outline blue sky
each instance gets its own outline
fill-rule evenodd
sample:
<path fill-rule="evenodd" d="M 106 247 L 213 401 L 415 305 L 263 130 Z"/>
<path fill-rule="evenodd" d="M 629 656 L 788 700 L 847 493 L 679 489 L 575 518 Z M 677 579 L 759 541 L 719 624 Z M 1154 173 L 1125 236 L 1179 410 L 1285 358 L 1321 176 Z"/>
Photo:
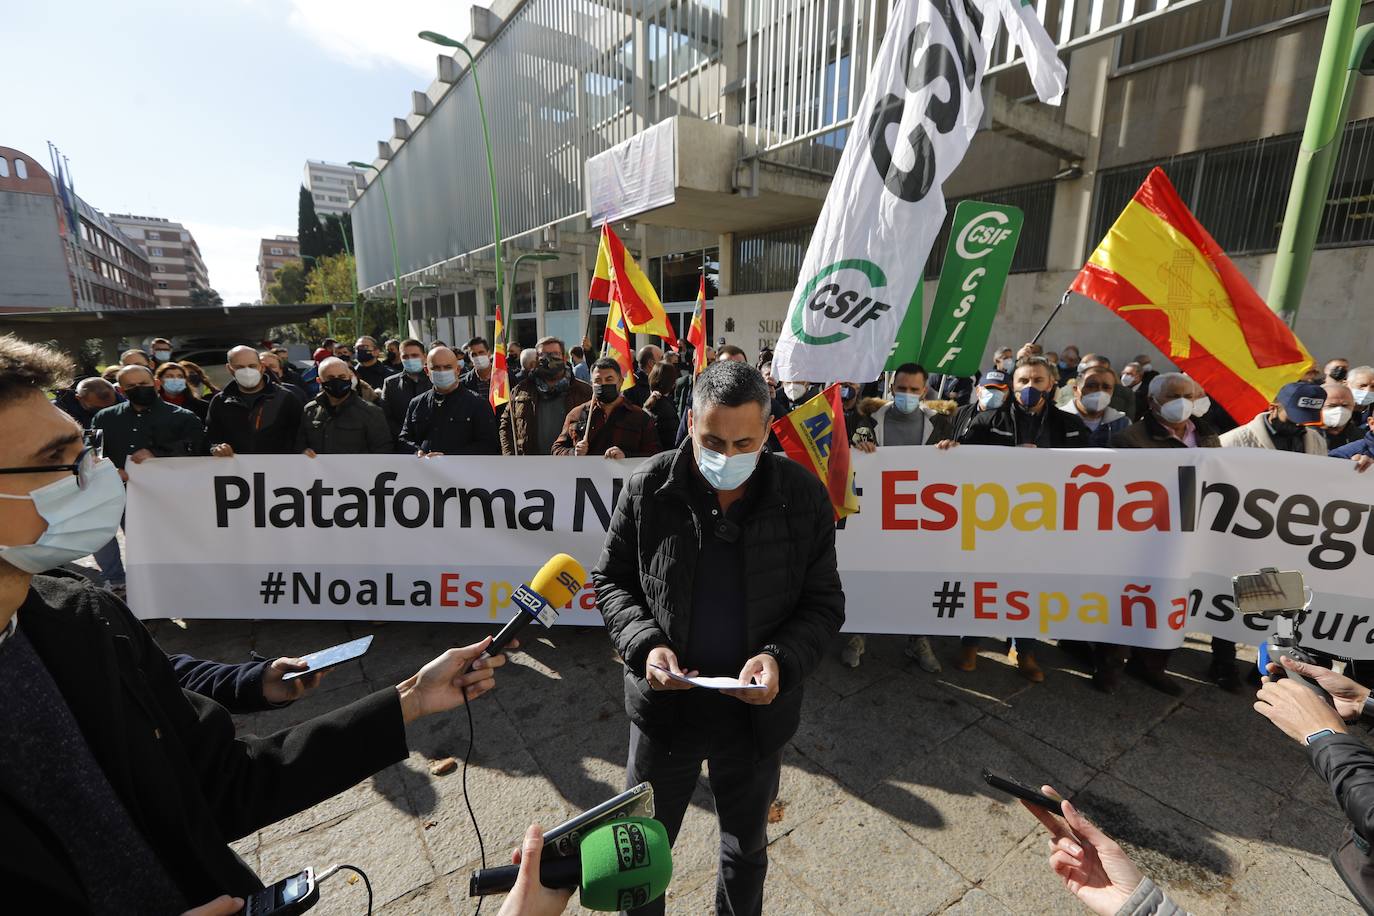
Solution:
<path fill-rule="evenodd" d="M 257 299 L 256 239 L 296 231 L 297 197 L 305 159 L 372 161 L 378 140 L 391 137 L 391 118 L 408 114 L 411 90 L 426 88 L 433 77 L 436 48 L 414 37 L 424 27 L 461 37 L 468 35 L 468 3 L 431 0 L 180 0 L 77 0 L 63 3 L 7 2 L 0 26 L 0 145 L 18 148 L 47 165 L 47 140 L 55 142 L 70 160 L 78 194 L 102 211 L 154 215 L 185 222 L 200 243 L 211 281 L 229 304 Z"/>

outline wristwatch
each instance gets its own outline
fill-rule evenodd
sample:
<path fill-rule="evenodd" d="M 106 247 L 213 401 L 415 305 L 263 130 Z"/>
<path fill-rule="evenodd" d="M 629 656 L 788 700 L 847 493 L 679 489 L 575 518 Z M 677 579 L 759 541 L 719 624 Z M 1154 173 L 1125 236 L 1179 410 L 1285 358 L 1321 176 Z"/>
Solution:
<path fill-rule="evenodd" d="M 1331 728 L 1324 728 L 1306 736 L 1303 743 L 1307 746 L 1311 746 L 1315 741 L 1326 737 L 1333 736 L 1337 733 Z"/>
<path fill-rule="evenodd" d="M 762 647 L 761 654 L 767 654 L 773 656 L 777 661 L 780 669 L 784 667 L 788 656 L 785 650 L 777 644 L 770 643 Z"/>

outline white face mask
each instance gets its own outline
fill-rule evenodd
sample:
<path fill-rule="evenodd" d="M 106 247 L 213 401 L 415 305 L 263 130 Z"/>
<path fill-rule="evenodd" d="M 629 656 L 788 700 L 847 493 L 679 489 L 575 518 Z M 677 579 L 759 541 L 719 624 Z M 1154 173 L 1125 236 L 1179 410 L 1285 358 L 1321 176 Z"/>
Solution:
<path fill-rule="evenodd" d="M 40 516 L 47 522 L 47 528 L 34 544 L 0 546 L 0 559 L 25 572 L 38 574 L 89 555 L 106 545 L 114 538 L 124 512 L 126 492 L 112 461 L 101 459 L 92 470 L 85 489 L 79 487 L 77 477 L 73 474 L 24 495 L 0 494 L 2 499 L 32 499 Z"/>
<path fill-rule="evenodd" d="M 1110 392 L 1103 392 L 1099 391 L 1083 395 L 1081 399 L 1084 410 L 1088 413 L 1093 415 L 1101 413 L 1106 409 L 1110 402 L 1111 396 Z"/>
<path fill-rule="evenodd" d="M 1000 367 L 1002 371 L 1009 373 L 1013 372 L 1015 367 L 1015 359 L 1012 357 L 1006 357 L 1000 361 Z"/>
<path fill-rule="evenodd" d="M 1352 392 L 1356 405 L 1362 408 L 1374 402 L 1374 389 L 1354 389 Z"/>
<path fill-rule="evenodd" d="M 476 369 L 481 370 L 487 369 L 491 364 L 491 356 L 483 354 L 473 357 L 473 362 Z"/>
<path fill-rule="evenodd" d="M 743 485 L 752 474 L 762 453 L 762 449 L 753 452 L 736 454 L 728 457 L 702 446 L 698 446 L 698 466 L 703 476 L 712 487 L 719 491 L 731 491 Z"/>
<path fill-rule="evenodd" d="M 979 404 L 982 409 L 987 410 L 994 410 L 1000 408 L 1005 401 L 1006 395 L 1006 390 L 990 388 L 985 388 L 980 390 L 979 399 Z"/>
<path fill-rule="evenodd" d="M 1121 380 L 1122 385 L 1129 388 L 1133 388 L 1137 384 L 1138 380 L 1135 375 L 1128 373 L 1123 373 Z"/>
<path fill-rule="evenodd" d="M 1211 407 L 1211 402 L 1210 398 L 1204 395 L 1193 402 L 1192 416 L 1196 418 L 1202 418 L 1207 414 Z"/>
<path fill-rule="evenodd" d="M 803 382 L 789 382 L 782 385 L 784 393 L 789 400 L 794 403 L 800 399 L 808 390 L 809 386 Z"/>
<path fill-rule="evenodd" d="M 262 372 L 258 369 L 249 367 L 234 370 L 233 374 L 236 384 L 242 389 L 252 389 L 257 387 L 262 381 Z"/>
<path fill-rule="evenodd" d="M 1176 424 L 1181 423 L 1192 415 L 1194 403 L 1190 398 L 1178 398 L 1161 405 L 1158 409 L 1158 415 L 1165 423 Z"/>
<path fill-rule="evenodd" d="M 1342 406 L 1324 408 L 1322 412 L 1323 424 L 1330 429 L 1339 429 L 1345 426 L 1351 418 L 1353 412 L 1350 408 Z"/>

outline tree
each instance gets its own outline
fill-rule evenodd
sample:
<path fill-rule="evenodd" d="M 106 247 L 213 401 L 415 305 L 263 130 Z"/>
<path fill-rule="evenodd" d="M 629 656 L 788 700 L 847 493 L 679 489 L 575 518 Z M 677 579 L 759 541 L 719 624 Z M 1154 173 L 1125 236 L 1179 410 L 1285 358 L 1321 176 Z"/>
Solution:
<path fill-rule="evenodd" d="M 221 295 L 212 288 L 203 288 L 193 285 L 189 294 L 189 304 L 193 307 L 220 307 L 224 304 Z"/>
<path fill-rule="evenodd" d="M 342 217 L 334 214 L 327 215 L 324 219 L 322 227 L 322 248 L 324 256 L 340 255 L 352 251 L 352 230 L 349 215 L 345 213 Z M 348 247 L 344 247 L 344 233 L 347 234 Z"/>
<path fill-rule="evenodd" d="M 350 255 L 340 254 L 322 257 L 308 277 L 306 302 L 353 302 L 353 290 L 354 260 Z"/>
<path fill-rule="evenodd" d="M 305 265 L 299 261 L 293 261 L 282 265 L 275 273 L 274 282 L 267 287 L 267 299 L 270 304 L 297 304 L 307 301 L 307 283 Z"/>
<path fill-rule="evenodd" d="M 298 232 L 297 236 L 301 255 L 305 264 L 305 273 L 308 274 L 314 267 L 316 262 L 311 259 L 317 259 L 326 254 L 326 242 L 324 230 L 320 223 L 310 191 L 303 184 L 299 191 L 298 214 Z"/>

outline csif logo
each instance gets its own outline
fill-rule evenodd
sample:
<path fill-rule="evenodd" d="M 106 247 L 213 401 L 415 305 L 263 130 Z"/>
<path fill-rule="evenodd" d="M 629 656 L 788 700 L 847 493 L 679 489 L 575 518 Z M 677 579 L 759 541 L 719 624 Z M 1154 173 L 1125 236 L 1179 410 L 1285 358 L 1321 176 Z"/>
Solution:
<path fill-rule="evenodd" d="M 1006 225 L 1012 221 L 1006 213 L 996 210 L 989 210 L 969 222 L 955 240 L 955 249 L 959 257 L 968 260 L 976 260 L 985 257 L 1014 234 L 1014 230 Z"/>
<path fill-rule="evenodd" d="M 791 307 L 790 328 L 798 340 L 808 345 L 821 346 L 840 342 L 850 338 L 849 330 L 857 330 L 869 322 L 877 320 L 891 309 L 891 304 L 878 299 L 879 291 L 888 284 L 886 274 L 876 263 L 863 259 L 845 259 L 825 266 L 805 284 Z M 807 313 L 813 314 L 812 327 L 837 327 L 829 333 L 812 333 L 807 330 Z"/>

